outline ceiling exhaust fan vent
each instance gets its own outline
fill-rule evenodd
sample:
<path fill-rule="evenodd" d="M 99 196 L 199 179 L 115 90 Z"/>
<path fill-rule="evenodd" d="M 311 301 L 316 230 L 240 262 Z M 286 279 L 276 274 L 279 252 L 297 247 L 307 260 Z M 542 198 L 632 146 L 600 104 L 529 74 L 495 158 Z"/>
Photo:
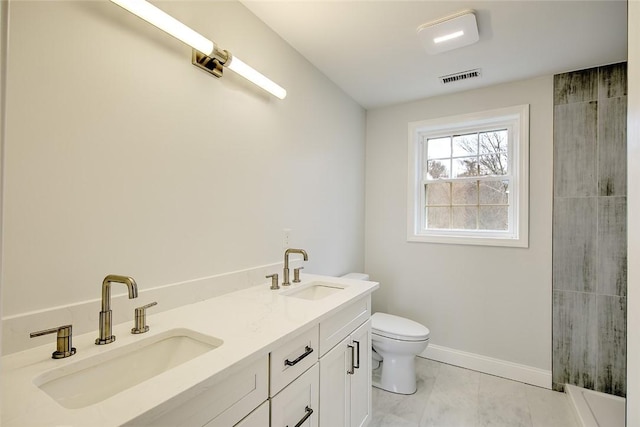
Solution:
<path fill-rule="evenodd" d="M 475 70 L 470 70 L 443 76 L 440 76 L 439 78 L 442 84 L 448 84 L 464 80 L 481 77 L 481 69 L 473 69 Z"/>

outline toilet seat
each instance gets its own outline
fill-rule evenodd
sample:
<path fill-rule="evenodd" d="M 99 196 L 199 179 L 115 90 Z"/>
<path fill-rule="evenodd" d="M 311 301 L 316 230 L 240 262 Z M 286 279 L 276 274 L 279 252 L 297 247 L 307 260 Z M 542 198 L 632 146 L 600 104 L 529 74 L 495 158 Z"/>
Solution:
<path fill-rule="evenodd" d="M 430 332 L 428 328 L 412 320 L 385 313 L 378 312 L 371 315 L 372 329 L 372 333 L 384 337 L 396 340 L 405 341 L 424 341 L 429 339 Z"/>

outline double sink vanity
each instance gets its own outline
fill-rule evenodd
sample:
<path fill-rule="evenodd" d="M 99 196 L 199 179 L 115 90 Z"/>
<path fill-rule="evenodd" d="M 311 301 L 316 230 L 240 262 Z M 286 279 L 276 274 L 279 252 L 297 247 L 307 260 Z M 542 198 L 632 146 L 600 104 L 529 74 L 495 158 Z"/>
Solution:
<path fill-rule="evenodd" d="M 371 360 L 370 295 L 379 285 L 373 282 L 304 274 L 302 281 L 273 291 L 267 283 L 148 316 L 149 332 L 132 335 L 130 323 L 114 325 L 111 332 L 118 338 L 108 345 L 95 345 L 96 332 L 72 337 L 77 354 L 61 359 L 51 359 L 52 343 L 2 357 L 2 425 L 8 427 L 63 425 L 68 426 L 239 426 L 243 427 L 360 426 L 367 424 L 371 416 Z"/>

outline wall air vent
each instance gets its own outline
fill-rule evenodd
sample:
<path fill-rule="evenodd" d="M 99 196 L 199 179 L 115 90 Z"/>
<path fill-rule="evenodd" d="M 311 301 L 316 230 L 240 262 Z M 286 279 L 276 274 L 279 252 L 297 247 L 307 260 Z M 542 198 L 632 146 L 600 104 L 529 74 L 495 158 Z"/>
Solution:
<path fill-rule="evenodd" d="M 475 70 L 470 70 L 443 76 L 440 76 L 439 78 L 442 84 L 448 84 L 464 80 L 481 77 L 481 69 L 473 69 Z"/>

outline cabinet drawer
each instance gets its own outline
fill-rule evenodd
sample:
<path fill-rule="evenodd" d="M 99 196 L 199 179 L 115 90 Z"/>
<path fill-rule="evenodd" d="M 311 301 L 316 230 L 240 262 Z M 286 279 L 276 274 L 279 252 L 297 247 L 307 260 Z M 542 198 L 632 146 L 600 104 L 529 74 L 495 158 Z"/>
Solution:
<path fill-rule="evenodd" d="M 369 318 L 371 309 L 370 295 L 351 304 L 334 315 L 320 323 L 319 340 L 320 352 L 320 356 L 323 355 L 346 337 Z"/>
<path fill-rule="evenodd" d="M 290 384 L 274 397 L 271 400 L 271 427 L 293 427 L 299 424 L 302 427 L 318 427 L 319 387 L 319 369 L 317 361 L 314 365 L 300 377 Z"/>
<path fill-rule="evenodd" d="M 314 364 L 318 359 L 318 325 L 315 326 L 291 339 L 270 353 L 270 395 L 273 396 L 298 377 Z"/>

